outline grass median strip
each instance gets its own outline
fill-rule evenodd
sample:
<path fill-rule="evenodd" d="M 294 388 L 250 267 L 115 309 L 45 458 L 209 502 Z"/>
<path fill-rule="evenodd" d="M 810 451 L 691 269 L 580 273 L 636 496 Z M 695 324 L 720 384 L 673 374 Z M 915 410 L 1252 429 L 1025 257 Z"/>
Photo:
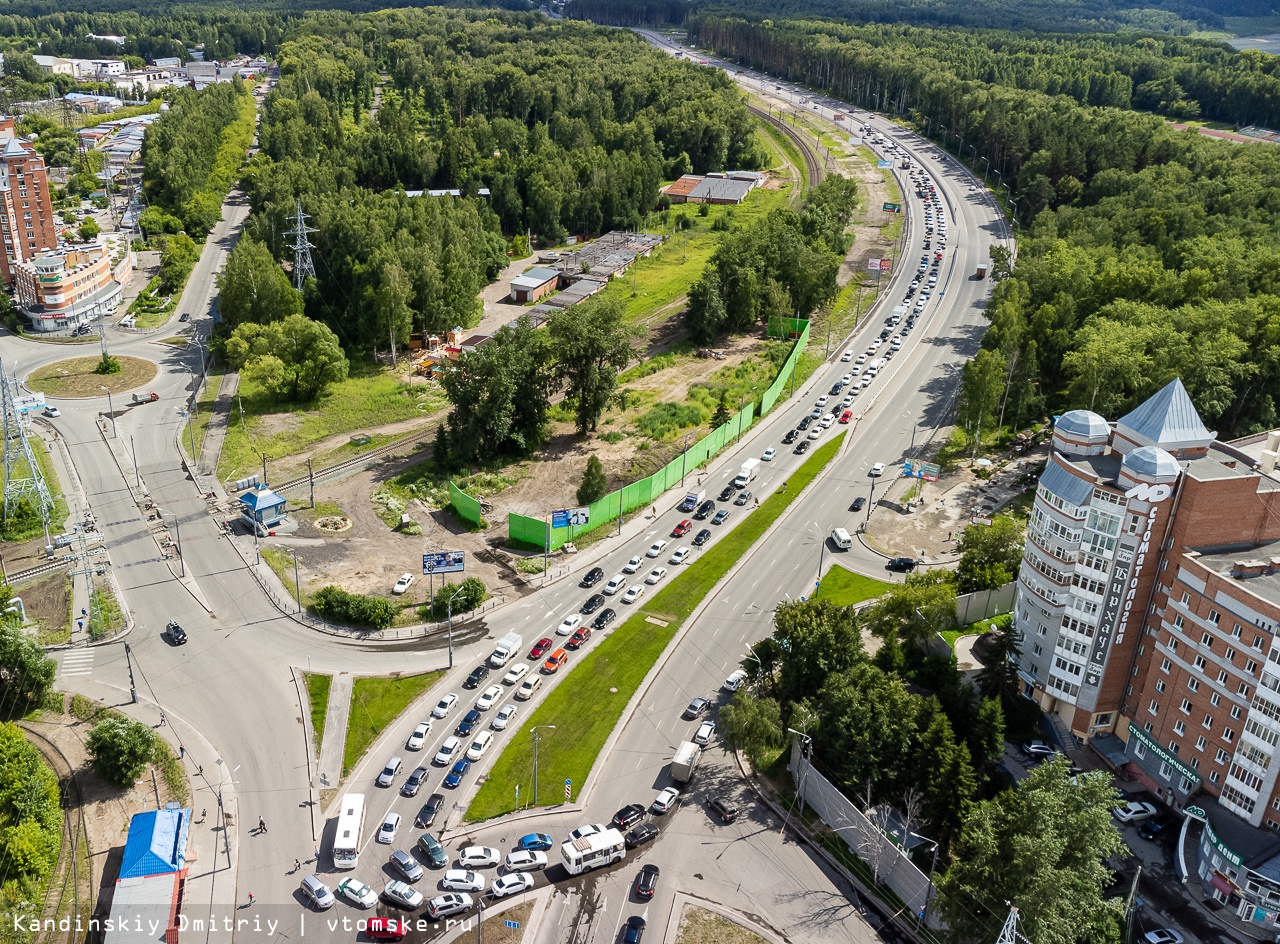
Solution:
<path fill-rule="evenodd" d="M 520 731 L 503 751 L 467 811 L 466 821 L 481 821 L 529 806 L 533 801 L 533 742 L 523 735 L 535 726 L 548 728 L 540 734 L 537 794 L 541 806 L 564 803 L 564 780 L 570 780 L 575 797 L 635 691 L 684 622 L 703 599 L 837 453 L 844 438 L 843 432 L 819 448 L 787 481 L 787 490 L 774 493 L 739 525 L 687 567 L 646 605 L 585 655 L 571 673 L 520 726 Z"/>
<path fill-rule="evenodd" d="M 443 670 L 429 673 L 408 676 L 359 678 L 354 681 L 348 726 L 344 748 L 343 776 L 348 775 L 376 738 L 423 694 L 444 675 Z"/>
<path fill-rule="evenodd" d="M 837 606 L 850 606 L 881 596 L 892 587 L 890 583 L 852 572 L 839 565 L 834 565 L 822 576 L 821 585 L 813 595 L 813 599 L 828 600 Z"/>

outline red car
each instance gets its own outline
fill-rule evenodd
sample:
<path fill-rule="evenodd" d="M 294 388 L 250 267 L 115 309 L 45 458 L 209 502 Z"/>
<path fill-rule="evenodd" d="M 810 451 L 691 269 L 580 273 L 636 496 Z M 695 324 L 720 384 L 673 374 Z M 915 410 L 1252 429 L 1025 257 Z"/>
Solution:
<path fill-rule="evenodd" d="M 688 518 L 680 522 L 676 525 L 671 533 L 672 538 L 679 538 L 685 535 L 692 527 L 692 523 Z"/>
<path fill-rule="evenodd" d="M 408 926 L 406 921 L 402 919 L 377 917 L 368 919 L 366 930 L 367 936 L 372 940 L 397 942 L 403 940 L 408 932 Z"/>
<path fill-rule="evenodd" d="M 847 409 L 840 415 L 839 422 L 842 424 L 847 424 L 851 421 L 852 417 L 852 411 Z"/>
<path fill-rule="evenodd" d="M 589 627 L 583 626 L 576 631 L 566 643 L 566 648 L 572 650 L 576 650 L 586 643 L 590 639 L 592 632 Z"/>
<path fill-rule="evenodd" d="M 534 645 L 528 657 L 533 660 L 541 658 L 554 644 L 552 638 L 542 638 Z"/>

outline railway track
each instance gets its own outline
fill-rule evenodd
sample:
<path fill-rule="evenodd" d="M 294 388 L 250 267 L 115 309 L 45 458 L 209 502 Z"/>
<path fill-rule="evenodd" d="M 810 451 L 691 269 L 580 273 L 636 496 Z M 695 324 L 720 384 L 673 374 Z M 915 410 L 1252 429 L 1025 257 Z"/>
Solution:
<path fill-rule="evenodd" d="M 360 468 L 370 463 L 411 446 L 415 447 L 431 439 L 436 434 L 433 428 L 381 446 L 339 463 L 316 471 L 310 476 L 305 475 L 271 487 L 278 493 L 306 485 L 313 479 L 317 482 L 329 477 Z"/>
<path fill-rule="evenodd" d="M 799 148 L 804 158 L 809 186 L 813 187 L 821 183 L 825 175 L 825 166 L 812 146 L 804 137 L 778 117 L 763 109 L 748 104 L 748 109 L 754 116 L 768 122 L 778 129 Z"/>
<path fill-rule="evenodd" d="M 72 557 L 66 557 L 32 568 L 22 571 L 6 573 L 6 583 L 15 584 L 57 570 L 75 562 L 76 558 Z"/>

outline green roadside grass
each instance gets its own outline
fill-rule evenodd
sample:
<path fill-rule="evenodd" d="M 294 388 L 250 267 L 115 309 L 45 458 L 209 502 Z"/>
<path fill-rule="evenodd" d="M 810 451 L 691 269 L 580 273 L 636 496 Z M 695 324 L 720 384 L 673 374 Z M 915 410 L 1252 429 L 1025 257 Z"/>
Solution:
<path fill-rule="evenodd" d="M 347 775 L 366 752 L 373 741 L 415 701 L 445 675 L 444 670 L 409 676 L 359 678 L 354 681 L 346 740 L 344 747 L 343 776 Z"/>
<path fill-rule="evenodd" d="M 314 744 L 317 756 L 320 752 L 323 737 L 330 691 L 332 680 L 332 676 L 325 674 L 304 673 L 304 678 L 308 693 L 310 705 L 310 713 L 314 737 Z"/>
<path fill-rule="evenodd" d="M 838 606 L 850 606 L 879 597 L 888 591 L 892 585 L 887 582 L 852 572 L 839 565 L 834 565 L 822 576 L 821 585 L 813 595 L 814 600 L 827 600 Z"/>
<path fill-rule="evenodd" d="M 687 618 L 741 557 L 785 511 L 789 505 L 835 456 L 844 438 L 844 431 L 821 447 L 789 479 L 788 491 L 774 493 L 739 525 L 687 567 L 641 609 L 585 655 L 572 671 L 522 724 L 520 729 L 547 726 L 539 741 L 538 795 L 545 805 L 561 805 L 566 778 L 579 790 L 635 691 Z M 483 821 L 527 806 L 532 800 L 533 739 L 517 736 L 507 745 L 465 814 L 467 822 Z"/>

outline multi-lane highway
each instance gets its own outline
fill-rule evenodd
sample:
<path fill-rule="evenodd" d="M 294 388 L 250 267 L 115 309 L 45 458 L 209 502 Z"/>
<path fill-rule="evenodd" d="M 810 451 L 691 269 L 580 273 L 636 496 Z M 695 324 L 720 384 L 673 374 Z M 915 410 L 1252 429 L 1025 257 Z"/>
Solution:
<path fill-rule="evenodd" d="M 123 408 L 117 400 L 118 439 L 107 442 L 93 425 L 105 402 L 60 403 L 65 437 L 135 621 L 128 659 L 121 643 L 96 647 L 90 673 L 59 681 L 158 724 L 162 709 L 170 731 L 181 736 L 197 787 L 194 805 L 210 814 L 197 826 L 196 843 L 202 849 L 191 900 L 204 906 L 242 906 L 250 892 L 282 922 L 281 933 L 298 930 L 301 903 L 293 859 L 309 860 L 325 826 L 302 720 L 304 696 L 295 679 L 300 666 L 317 672 L 383 674 L 443 667 L 444 652 L 410 645 L 369 646 L 322 636 L 280 616 L 246 573 L 187 475 L 174 448 L 182 423 L 180 408 L 198 363 L 194 351 L 178 351 L 157 341 L 112 334 L 113 351 L 155 359 L 162 373 L 153 385 L 162 401 Z M 944 423 L 958 384 L 960 366 L 976 352 L 988 284 L 970 278 L 992 241 L 1008 238 L 994 205 L 951 160 L 931 157 L 934 147 L 878 118 L 870 123 L 905 149 L 928 173 L 941 196 L 951 235 L 936 288 L 902 347 L 851 404 L 857 422 L 818 434 L 817 443 L 843 429 L 850 433 L 839 455 L 691 620 L 648 680 L 572 810 L 468 830 L 458 809 L 508 738 L 530 736 L 521 724 L 537 701 L 522 705 L 457 790 L 440 789 L 444 768 L 433 768 L 417 798 L 397 795 L 406 773 L 429 759 L 482 689 L 502 676 L 497 673 L 471 693 L 460 682 L 492 648 L 492 639 L 514 629 L 528 646 L 578 610 L 591 591 L 576 587 L 582 571 L 598 564 L 609 578 L 657 539 L 670 545 L 631 580 L 665 565 L 671 581 L 681 565 L 666 562 L 706 525 L 716 538 L 751 513 L 753 505 L 733 506 L 727 523 L 700 523 L 679 541 L 668 536 L 687 515 L 672 508 L 681 495 L 671 494 L 657 516 L 635 520 L 578 564 L 578 572 L 527 598 L 493 612 L 484 627 L 486 638 L 456 647 L 456 669 L 430 694 L 426 712 L 444 691 L 466 696 L 416 754 L 403 749 L 418 712 L 390 728 L 341 787 L 370 796 L 365 853 L 357 875 L 378 888 L 392 875 L 373 831 L 389 809 L 401 812 L 405 820 L 394 848 L 409 848 L 414 813 L 432 791 L 451 799 L 437 824 L 453 852 L 469 838 L 508 850 L 517 837 L 536 829 L 561 839 L 574 825 L 606 821 L 624 804 L 647 804 L 667 781 L 667 762 L 693 726 L 678 715 L 692 697 L 716 692 L 748 646 L 770 632 L 770 614 L 777 601 L 808 594 L 823 559 L 883 575 L 883 561 L 855 542 L 852 550 L 822 555 L 820 547 L 833 526 L 856 530 L 852 499 L 869 494 L 868 469 L 882 461 L 891 476 L 914 439 Z M 842 881 L 805 848 L 779 838 L 778 824 L 744 789 L 733 764 L 717 744 L 679 808 L 659 820 L 662 836 L 634 858 L 663 868 L 656 896 L 648 904 L 628 903 L 635 861 L 600 875 L 565 883 L 549 899 L 540 939 L 611 940 L 628 914 L 644 913 L 652 929 L 665 927 L 678 892 L 718 902 L 787 938 L 861 942 L 875 937 L 857 912 Z M 859 354 L 871 350 L 888 311 L 884 304 L 795 395 L 715 461 L 699 486 L 714 500 L 744 459 L 777 450 L 750 487 L 757 496 L 779 489 L 803 459 L 781 441 L 851 365 L 835 358 L 847 346 Z M 198 329 L 205 329 L 215 273 L 232 245 L 244 208 L 228 205 L 182 301 Z M 178 516 L 189 580 L 180 583 L 159 557 L 145 507 L 130 482 L 128 441 L 136 447 L 144 487 L 167 516 Z M 920 254 L 922 218 L 912 200 L 905 236 L 907 265 L 899 265 L 884 294 L 896 305 Z M 63 350 L 0 337 L 0 353 L 22 376 Z M 708 796 L 725 793 L 740 801 L 742 816 L 733 825 L 717 825 L 705 808 Z M 374 778 L 392 752 L 406 760 L 393 791 L 373 787 Z M 189 630 L 191 642 L 172 648 L 159 635 L 167 620 L 175 617 Z M 215 829 L 219 795 L 233 819 L 228 835 Z M 131 668 L 140 701 L 128 706 Z M 326 848 L 319 866 L 333 885 Z M 621 622 L 628 607 L 611 599 Z M 439 875 L 418 882 L 426 894 Z"/>

